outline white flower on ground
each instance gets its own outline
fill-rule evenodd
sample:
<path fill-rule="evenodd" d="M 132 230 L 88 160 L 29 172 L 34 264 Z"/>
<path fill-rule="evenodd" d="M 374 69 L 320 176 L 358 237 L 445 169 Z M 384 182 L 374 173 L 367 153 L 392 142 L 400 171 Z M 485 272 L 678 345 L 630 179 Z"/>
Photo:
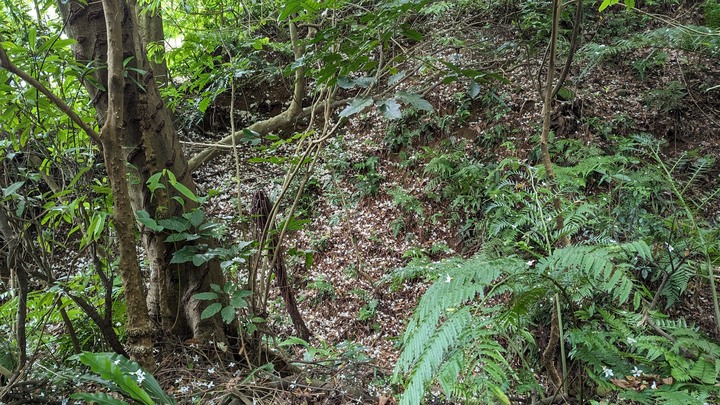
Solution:
<path fill-rule="evenodd" d="M 214 374 L 215 372 L 215 368 L 213 367 L 211 368 L 209 368 L 208 371 L 209 374 Z"/>
<path fill-rule="evenodd" d="M 450 283 L 452 279 L 452 277 L 448 274 L 447 273 L 445 281 L 446 283 Z"/>
<path fill-rule="evenodd" d="M 187 386 L 182 386 L 181 388 L 180 386 L 179 392 L 182 394 L 187 394 L 190 390 L 191 389 Z"/>
<path fill-rule="evenodd" d="M 637 340 L 631 337 L 627 337 L 627 339 L 626 340 L 628 345 L 635 345 L 637 342 Z"/>
<path fill-rule="evenodd" d="M 606 379 L 607 378 L 614 376 L 614 374 L 613 370 L 608 368 L 604 366 L 603 365 L 602 370 Z"/>
<path fill-rule="evenodd" d="M 653 381 L 651 387 L 649 388 L 653 389 L 657 389 L 657 385 L 656 381 Z"/>
<path fill-rule="evenodd" d="M 631 372 L 634 377 L 640 377 L 642 375 L 643 371 L 643 370 L 637 368 L 637 366 L 635 366 Z"/>
<path fill-rule="evenodd" d="M 207 383 L 206 386 L 208 389 L 214 387 L 215 385 L 213 381 L 211 381 Z"/>

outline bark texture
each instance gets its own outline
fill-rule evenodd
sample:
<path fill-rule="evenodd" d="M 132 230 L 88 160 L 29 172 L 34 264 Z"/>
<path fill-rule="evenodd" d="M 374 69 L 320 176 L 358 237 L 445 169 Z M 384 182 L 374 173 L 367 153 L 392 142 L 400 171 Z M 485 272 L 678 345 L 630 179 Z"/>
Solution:
<path fill-rule="evenodd" d="M 122 23 L 125 19 L 125 12 L 115 0 L 102 0 L 108 43 L 107 49 L 108 93 L 107 117 L 101 131 L 104 158 L 113 196 L 114 209 L 113 216 L 119 247 L 119 270 L 123 283 L 127 311 L 127 345 L 130 357 L 146 369 L 155 370 L 155 361 L 153 355 L 153 335 L 145 299 L 144 286 L 136 251 L 134 217 L 128 192 L 127 173 L 121 147 L 123 136 L 122 129 L 125 111 L 123 103 L 124 97 L 123 57 L 122 46 Z"/>
<path fill-rule="evenodd" d="M 169 112 L 161 99 L 139 35 L 135 13 L 135 2 L 119 2 L 122 15 L 122 54 L 127 66 L 135 69 L 125 71 L 124 102 L 125 115 L 122 126 L 122 145 L 118 146 L 129 166 L 129 192 L 133 210 L 146 210 L 153 218 L 160 219 L 178 216 L 195 206 L 188 200 L 183 207 L 174 200 L 172 187 L 152 193 L 145 185 L 149 177 L 166 169 L 172 172 L 178 181 L 195 193 L 196 187 L 188 169 L 187 161 L 182 152 L 177 135 L 172 126 Z M 192 337 L 203 342 L 210 340 L 225 341 L 224 327 L 218 319 L 200 320 L 200 314 L 206 303 L 193 299 L 192 294 L 208 290 L 211 283 L 224 284 L 223 276 L 217 263 L 197 268 L 190 263 L 178 265 L 170 264 L 174 250 L 183 247 L 165 243 L 166 233 L 141 229 L 142 239 L 147 256 L 150 279 L 147 301 L 151 317 L 158 322 L 162 332 L 185 338 Z M 90 1 L 87 6 L 73 0 L 66 3 L 59 1 L 58 6 L 66 22 L 66 33 L 77 41 L 74 50 L 76 60 L 95 68 L 84 83 L 89 93 L 101 124 L 105 123 L 108 104 L 106 58 L 108 45 L 102 3 Z"/>

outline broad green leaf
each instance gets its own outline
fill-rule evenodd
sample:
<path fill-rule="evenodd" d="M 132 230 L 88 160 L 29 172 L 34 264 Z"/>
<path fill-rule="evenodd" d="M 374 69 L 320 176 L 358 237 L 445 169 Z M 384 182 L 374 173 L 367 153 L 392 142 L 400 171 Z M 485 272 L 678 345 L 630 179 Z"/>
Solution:
<path fill-rule="evenodd" d="M 601 12 L 606 8 L 613 5 L 617 4 L 620 1 L 618 0 L 604 0 L 600 6 L 598 10 Z"/>
<path fill-rule="evenodd" d="M 201 292 L 203 293 L 198 293 L 193 295 L 193 299 L 194 298 L 198 300 L 213 300 L 218 298 L 218 294 L 214 292 Z"/>
<path fill-rule="evenodd" d="M 175 252 L 174 251 L 170 264 L 179 264 L 193 261 L 194 258 L 197 253 L 197 247 L 193 246 L 185 246 Z"/>
<path fill-rule="evenodd" d="M 392 86 L 397 83 L 399 82 L 406 77 L 406 71 L 402 71 L 395 74 L 394 74 L 388 78 L 388 86 Z"/>
<path fill-rule="evenodd" d="M 201 113 L 205 113 L 205 112 L 212 101 L 212 98 L 210 97 L 204 97 L 198 104 L 198 109 Z"/>
<path fill-rule="evenodd" d="M 413 40 L 418 42 L 422 41 L 424 37 L 423 36 L 420 32 L 413 29 L 403 29 L 402 34 L 406 37 Z"/>
<path fill-rule="evenodd" d="M 148 212 L 144 210 L 140 210 L 135 213 L 137 221 L 143 225 L 156 232 L 160 232 L 160 231 L 164 230 L 164 227 L 157 224 L 157 222 L 152 218 L 150 216 Z"/>
<path fill-rule="evenodd" d="M 144 404 L 150 405 L 154 404 L 148 393 L 139 386 L 136 380 L 132 377 L 132 373 L 139 369 L 137 363 L 131 361 L 119 355 L 112 353 L 96 353 L 84 352 L 77 356 L 83 364 L 87 365 L 96 373 L 109 382 L 114 383 L 111 387 L 117 386 L 121 391 L 136 400 Z"/>
<path fill-rule="evenodd" d="M 287 0 L 283 9 L 278 18 L 279 21 L 282 21 L 286 19 L 291 15 L 303 10 L 303 0 Z"/>
<path fill-rule="evenodd" d="M 410 93 L 403 91 L 396 93 L 396 97 L 405 103 L 410 105 L 415 108 L 421 110 L 431 112 L 434 110 L 431 104 L 420 96 L 419 94 L 414 93 Z"/>
<path fill-rule="evenodd" d="M 173 218 L 161 219 L 158 223 L 166 229 L 177 232 L 181 232 L 189 230 L 190 226 L 188 221 L 182 218 L 172 217 Z"/>
<path fill-rule="evenodd" d="M 155 192 L 158 188 L 163 189 L 165 188 L 165 186 L 159 182 L 161 177 L 164 174 L 161 172 L 159 172 L 149 177 L 146 183 L 148 187 L 151 192 Z"/>
<path fill-rule="evenodd" d="M 25 184 L 25 181 L 20 181 L 14 183 L 10 185 L 6 188 L 4 189 L 3 194 L 6 198 L 12 195 L 17 195 L 17 191 Z"/>
<path fill-rule="evenodd" d="M 380 102 L 379 107 L 380 110 L 383 114 L 385 118 L 392 120 L 401 118 L 402 114 L 400 110 L 400 106 L 395 99 L 392 98 L 387 100 Z"/>
<path fill-rule="evenodd" d="M 174 233 L 170 235 L 169 235 L 165 238 L 164 242 L 172 242 L 189 241 L 196 240 L 200 238 L 200 235 L 184 232 L 180 232 L 178 233 Z"/>
<path fill-rule="evenodd" d="M 304 340 L 300 338 L 296 337 L 288 337 L 290 338 L 284 340 L 277 345 L 280 347 L 284 347 L 298 345 L 305 347 L 308 347 L 309 343 Z"/>
<path fill-rule="evenodd" d="M 340 117 L 348 117 L 353 115 L 362 111 L 369 106 L 373 105 L 373 101 L 372 97 L 358 97 L 354 98 L 344 110 L 340 112 Z"/>
<path fill-rule="evenodd" d="M 37 32 L 37 27 L 35 26 L 30 26 L 27 32 L 28 34 L 28 43 L 30 50 L 34 52 L 36 48 Z"/>
<path fill-rule="evenodd" d="M 374 84 L 376 81 L 374 77 L 370 77 L 366 76 L 353 79 L 347 76 L 340 76 L 337 80 L 337 85 L 344 89 L 348 89 L 356 87 L 367 88 Z"/>
<path fill-rule="evenodd" d="M 222 306 L 220 303 L 213 303 L 203 310 L 201 314 L 201 319 L 206 319 L 211 317 L 218 313 L 221 310 Z"/>
<path fill-rule="evenodd" d="M 70 398 L 84 401 L 87 403 L 96 403 L 102 405 L 129 405 L 129 403 L 123 400 L 115 398 L 107 394 L 103 393 L 97 393 L 93 394 L 87 393 L 77 393 L 71 395 Z"/>
<path fill-rule="evenodd" d="M 269 44 L 270 42 L 269 38 L 267 37 L 263 37 L 265 38 L 256 38 L 251 44 L 254 49 L 258 50 L 262 50 L 264 46 Z"/>
<path fill-rule="evenodd" d="M 197 227 L 202 224 L 205 219 L 205 215 L 203 211 L 199 209 L 194 209 L 190 214 L 188 220 L 189 218 L 190 223 L 195 227 Z"/>
<path fill-rule="evenodd" d="M 238 309 L 243 309 L 248 307 L 248 303 L 245 299 L 240 297 L 232 296 L 230 302 L 231 306 Z"/>
<path fill-rule="evenodd" d="M 189 200 L 195 202 L 199 202 L 198 198 L 191 190 L 181 183 L 177 182 L 176 182 L 172 184 L 174 188 L 180 192 L 182 194 Z"/>
<path fill-rule="evenodd" d="M 469 95 L 471 99 L 476 99 L 478 96 L 480 92 L 481 88 L 479 84 L 475 81 L 473 79 L 470 83 L 468 91 L 468 95 Z"/>
<path fill-rule="evenodd" d="M 235 308 L 231 306 L 226 306 L 228 307 L 224 307 L 221 311 L 221 317 L 226 324 L 228 324 L 232 323 L 235 318 Z"/>

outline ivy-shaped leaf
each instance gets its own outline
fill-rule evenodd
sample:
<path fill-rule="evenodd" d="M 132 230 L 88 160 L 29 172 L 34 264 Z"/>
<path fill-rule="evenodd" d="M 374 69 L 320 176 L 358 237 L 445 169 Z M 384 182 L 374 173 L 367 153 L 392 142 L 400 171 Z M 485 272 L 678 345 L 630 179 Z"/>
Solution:
<path fill-rule="evenodd" d="M 190 222 L 192 226 L 197 227 L 203 223 L 205 219 L 205 215 L 203 211 L 199 209 L 194 209 L 189 213 L 188 213 L 183 216 L 187 215 L 187 218 Z"/>
<path fill-rule="evenodd" d="M 354 98 L 344 110 L 340 112 L 340 117 L 348 117 L 353 115 L 362 111 L 369 106 L 373 104 L 373 101 L 372 97 L 358 97 Z"/>
<path fill-rule="evenodd" d="M 185 246 L 175 252 L 174 251 L 170 264 L 179 264 L 193 261 L 193 260 L 197 253 L 197 247 L 193 246 Z"/>
<path fill-rule="evenodd" d="M 404 103 L 408 104 L 417 109 L 430 112 L 434 110 L 431 104 L 420 96 L 419 94 L 414 93 L 410 93 L 403 91 L 401 91 L 396 94 L 396 97 Z"/>
<path fill-rule="evenodd" d="M 386 100 L 379 103 L 379 109 L 383 114 L 385 118 L 391 120 L 400 119 L 402 116 L 399 103 L 393 98 Z"/>

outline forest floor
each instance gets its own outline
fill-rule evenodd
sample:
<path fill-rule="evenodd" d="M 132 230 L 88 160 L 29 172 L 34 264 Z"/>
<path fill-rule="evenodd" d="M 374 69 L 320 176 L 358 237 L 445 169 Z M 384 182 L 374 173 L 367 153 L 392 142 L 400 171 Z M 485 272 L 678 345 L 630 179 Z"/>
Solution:
<path fill-rule="evenodd" d="M 457 60 L 464 67 L 478 67 L 503 74 L 508 83 L 493 82 L 484 86 L 480 96 L 467 106 L 470 115 L 443 128 L 433 127 L 433 117 L 423 117 L 429 124 L 426 133 L 414 140 L 405 156 L 387 145 L 388 133 L 396 129 L 375 110 L 355 115 L 339 134 L 328 141 L 301 203 L 308 222 L 288 238 L 284 249 L 314 253 L 310 268 L 300 256 L 287 256 L 288 269 L 302 316 L 313 335 L 309 343 L 314 351 L 300 350 L 294 354 L 310 362 L 332 359 L 331 377 L 338 386 L 354 386 L 365 394 L 359 400 L 348 393 L 300 389 L 301 383 L 293 391 L 293 400 L 339 403 L 359 402 L 392 403 L 388 381 L 399 353 L 398 340 L 428 281 L 411 279 L 393 286 L 393 271 L 405 265 L 419 250 L 437 260 L 452 255 L 470 255 L 479 248 L 460 237 L 456 224 L 450 223 L 447 205 L 428 198 L 425 187 L 433 180 L 424 171 L 423 146 L 436 147 L 442 139 L 454 142 L 466 141 L 466 154 L 493 162 L 508 156 L 531 160 L 541 122 L 542 99 L 537 89 L 537 76 L 541 68 L 542 49 L 529 57 L 520 47 L 507 47 L 501 52 L 486 52 L 485 47 L 516 43 L 520 34 L 513 26 L 475 24 L 472 30 L 452 33 L 469 45 L 461 49 L 429 47 L 435 57 Z M 664 62 L 643 67 L 632 61 L 648 61 L 657 50 L 646 48 L 600 62 L 596 67 L 589 58 L 577 58 L 566 83 L 576 93 L 572 101 L 559 102 L 555 108 L 553 128 L 557 139 L 578 139 L 602 146 L 610 134 L 648 133 L 667 140 L 664 154 L 669 158 L 683 153 L 716 156 L 720 153 L 720 98 L 717 90 L 705 91 L 720 78 L 720 66 L 700 55 L 668 49 Z M 227 241 L 251 239 L 246 224 L 238 220 L 238 212 L 247 214 L 253 193 L 260 189 L 276 197 L 288 166 L 266 163 L 249 163 L 250 158 L 266 157 L 262 151 L 244 146 L 239 149 L 239 168 L 231 151 L 224 154 L 194 173 L 202 191 L 220 191 L 207 203 L 208 216 L 222 221 L 229 229 Z M 172 393 L 183 394 L 186 384 L 201 384 L 203 375 L 219 388 L 218 375 L 222 370 L 229 384 L 237 379 L 232 368 L 215 369 L 211 363 L 202 369 L 187 370 L 169 386 Z M 458 109 L 458 94 L 464 90 L 459 84 L 438 84 L 426 98 L 435 106 L 434 118 L 454 115 Z M 272 302 L 270 328 L 281 342 L 295 333 L 277 294 Z M 686 305 L 692 319 L 712 331 L 711 306 Z M 392 196 L 400 188 L 420 201 L 421 207 L 410 214 Z M 696 295 L 692 288 L 686 293 L 701 301 L 707 300 L 707 290 Z M 220 132 L 199 139 L 207 143 L 227 135 Z M 292 145 L 270 153 L 293 155 Z M 419 68 L 419 61 L 408 61 L 407 71 Z M 493 142 L 492 137 L 501 137 L 512 144 Z M 419 86 L 427 77 L 417 76 L 415 83 Z M 586 42 L 592 39 L 596 32 L 585 33 Z M 491 108 L 489 98 L 502 100 Z M 208 386 L 206 399 L 216 392 Z M 709 214 L 720 215 L 715 206 Z M 703 306 L 708 313 L 695 312 Z"/>

